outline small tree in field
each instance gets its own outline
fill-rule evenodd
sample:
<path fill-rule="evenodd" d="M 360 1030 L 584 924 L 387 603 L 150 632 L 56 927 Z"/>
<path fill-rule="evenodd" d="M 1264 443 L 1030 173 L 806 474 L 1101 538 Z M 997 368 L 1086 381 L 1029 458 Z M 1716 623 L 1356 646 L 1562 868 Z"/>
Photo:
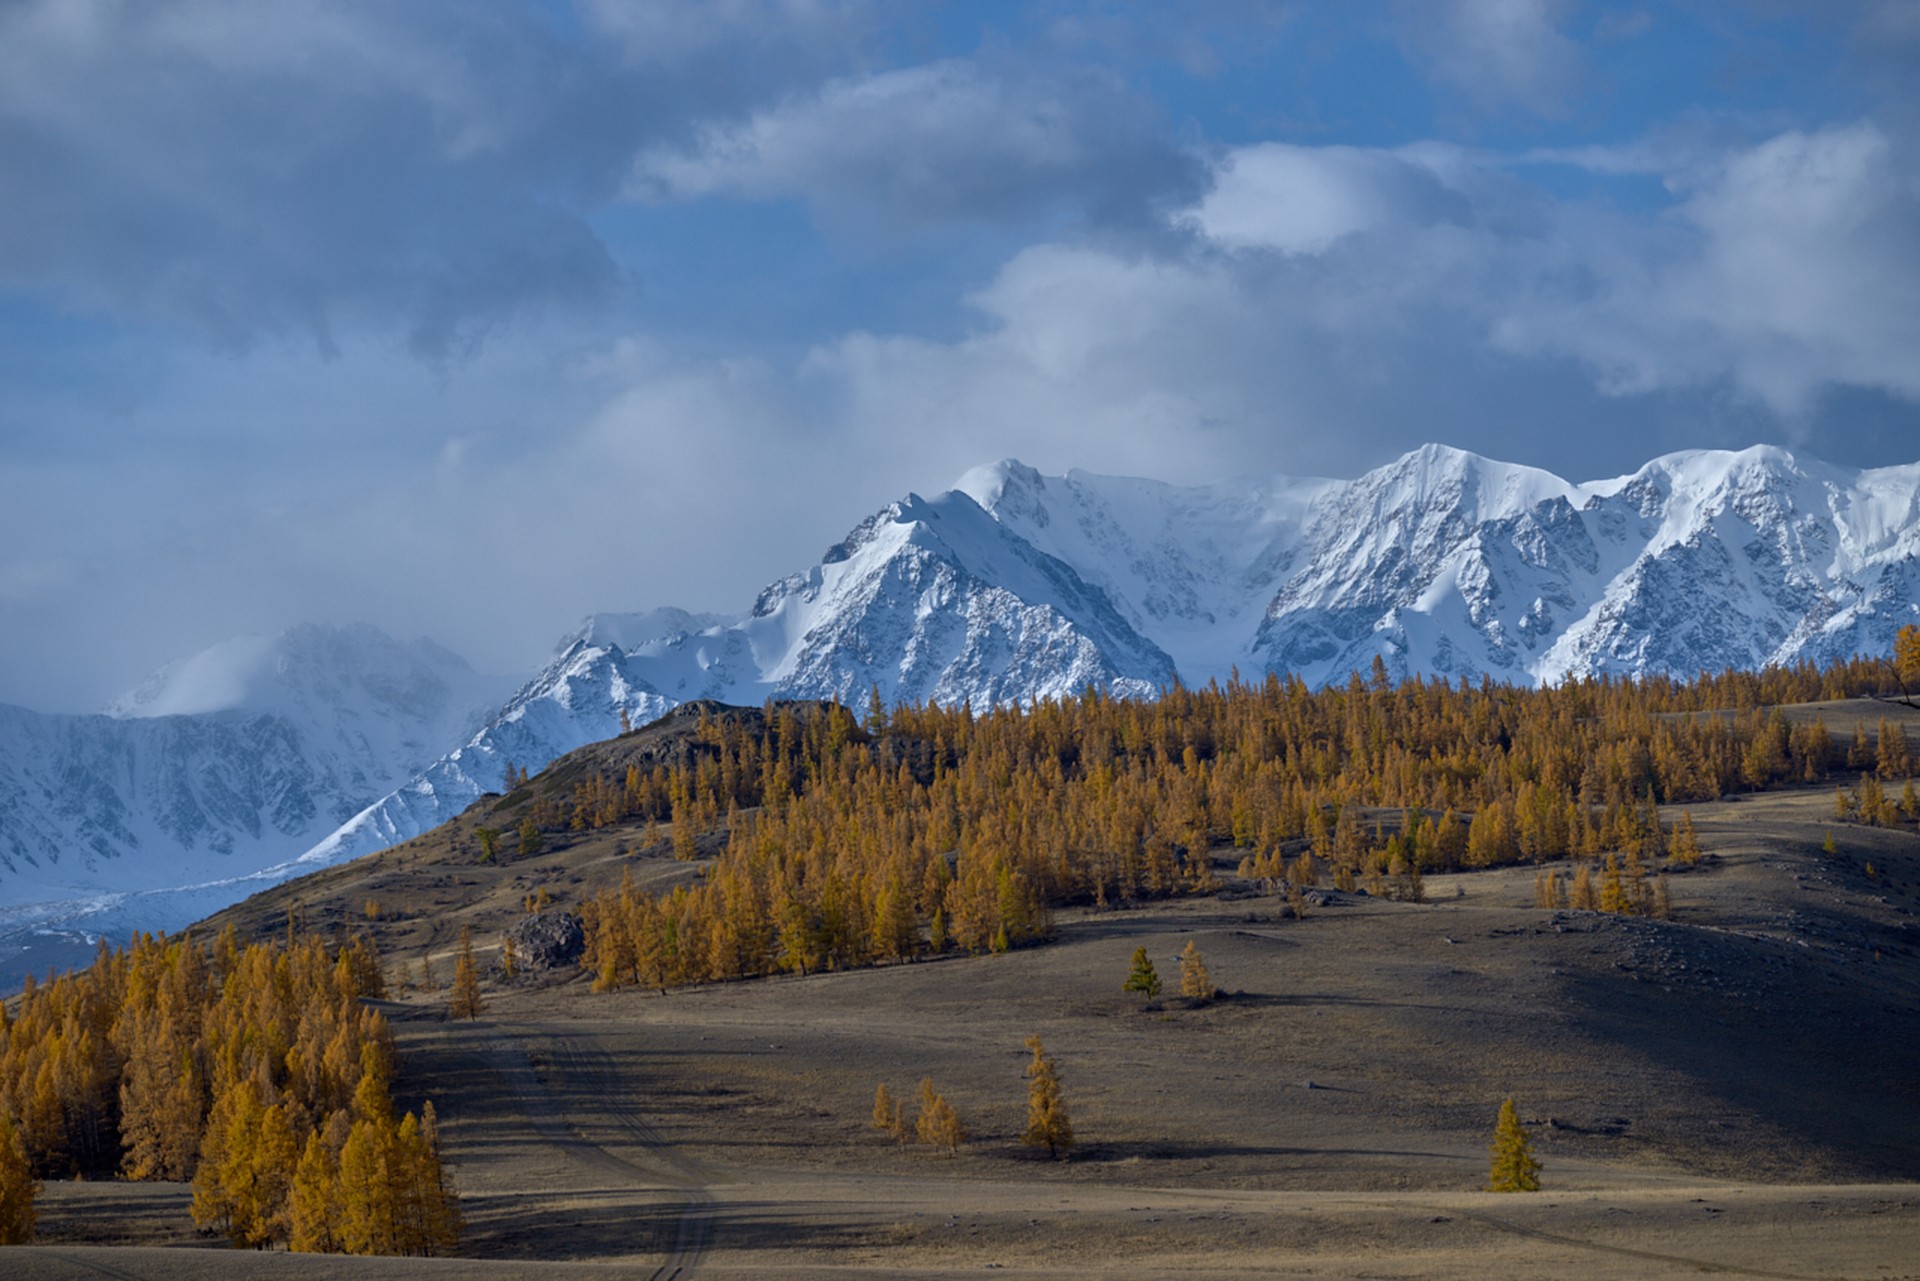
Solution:
<path fill-rule="evenodd" d="M 1195 942 L 1189 938 L 1180 956 L 1181 974 L 1181 995 L 1187 998 L 1210 1000 L 1216 995 L 1217 989 Z"/>
<path fill-rule="evenodd" d="M 965 1133 L 955 1111 L 935 1089 L 932 1078 L 923 1078 L 919 1091 L 920 1107 L 915 1129 L 920 1140 L 932 1146 L 945 1147 L 951 1155 L 965 1140 Z"/>
<path fill-rule="evenodd" d="M 1162 991 L 1161 981 L 1143 945 L 1135 950 L 1132 958 L 1130 971 L 1123 985 L 1123 992 L 1140 992 L 1150 1004 Z"/>
<path fill-rule="evenodd" d="M 1028 1078 L 1028 1125 L 1022 1136 L 1023 1144 L 1034 1147 L 1047 1146 L 1050 1155 L 1059 1156 L 1070 1150 L 1075 1142 L 1066 1106 L 1061 1096 L 1059 1076 L 1053 1060 L 1045 1053 L 1039 1036 L 1029 1036 L 1025 1043 L 1034 1055 L 1026 1070 Z"/>
<path fill-rule="evenodd" d="M 905 1118 L 905 1106 L 903 1102 L 893 1099 L 886 1085 L 883 1081 L 877 1087 L 873 1106 L 871 1123 L 873 1127 L 884 1131 L 898 1142 L 904 1144 L 907 1140 L 909 1131 Z"/>
<path fill-rule="evenodd" d="M 1490 1148 L 1491 1163 L 1488 1190 L 1494 1192 L 1538 1192 L 1540 1164 L 1532 1155 L 1530 1140 L 1518 1121 L 1513 1102 L 1510 1098 L 1503 1102 L 1497 1119 L 1495 1136 Z"/>
<path fill-rule="evenodd" d="M 1673 863 L 1683 866 L 1694 866 L 1703 855 L 1691 814 L 1683 814 L 1669 845 L 1669 857 Z"/>
<path fill-rule="evenodd" d="M 463 925 L 459 954 L 448 1008 L 449 1018 L 475 1019 L 483 1011 L 484 1005 L 479 986 L 477 966 L 474 955 L 470 927 Z"/>

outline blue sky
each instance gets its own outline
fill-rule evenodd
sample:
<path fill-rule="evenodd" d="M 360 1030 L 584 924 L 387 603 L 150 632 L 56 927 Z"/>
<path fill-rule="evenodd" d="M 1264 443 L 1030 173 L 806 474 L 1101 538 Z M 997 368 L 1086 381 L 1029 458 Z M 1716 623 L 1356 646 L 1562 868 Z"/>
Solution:
<path fill-rule="evenodd" d="M 0 0 L 0 699 L 56 711 L 96 707 L 157 664 L 231 635 L 317 618 L 435 636 L 489 670 L 526 669 L 579 614 L 670 604 L 735 610 L 885 501 L 997 458 L 1198 481 L 1253 472 L 1354 475 L 1430 438 L 1590 479 L 1674 449 L 1774 443 L 1858 467 L 1920 460 L 1920 6 L 1908 0 L 1583 3 L 1578 0 L 914 4 L 837 0 L 247 3 L 233 0 Z"/>

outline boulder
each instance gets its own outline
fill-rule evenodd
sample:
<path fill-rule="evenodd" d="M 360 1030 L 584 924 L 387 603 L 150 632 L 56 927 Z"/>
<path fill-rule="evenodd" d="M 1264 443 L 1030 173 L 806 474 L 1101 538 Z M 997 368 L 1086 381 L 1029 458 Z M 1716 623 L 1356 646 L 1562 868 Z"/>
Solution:
<path fill-rule="evenodd" d="M 532 970 L 551 970 L 575 965 L 585 949 L 584 923 L 578 915 L 563 911 L 549 911 L 526 915 L 505 933 L 513 942 L 521 964 Z"/>

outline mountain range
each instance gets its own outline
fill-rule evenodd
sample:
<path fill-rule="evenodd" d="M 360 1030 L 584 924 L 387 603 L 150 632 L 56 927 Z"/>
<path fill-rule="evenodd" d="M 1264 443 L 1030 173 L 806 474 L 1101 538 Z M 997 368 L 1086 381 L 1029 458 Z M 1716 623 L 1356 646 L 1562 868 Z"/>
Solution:
<path fill-rule="evenodd" d="M 436 826 L 508 777 L 697 697 L 752 704 L 771 697 L 1027 704 L 1093 687 L 1144 697 L 1170 685 L 1279 671 L 1322 685 L 1382 661 L 1391 674 L 1549 682 L 1587 675 L 1679 674 L 1887 651 L 1900 624 L 1920 619 L 1920 464 L 1861 471 L 1770 448 L 1674 453 L 1612 480 L 1580 483 L 1432 444 L 1354 480 L 1275 478 L 1189 487 L 1075 471 L 1050 477 L 1013 460 L 977 469 L 931 499 L 912 494 L 865 518 L 809 568 L 769 584 L 738 618 L 664 611 L 593 617 L 561 643 L 550 663 L 487 717 L 471 719 L 485 681 L 430 643 L 405 647 L 369 629 L 301 628 L 273 641 L 236 641 L 162 672 L 98 717 L 56 717 L 0 708 L 0 929 L 175 927 L 268 881 L 387 846 Z"/>

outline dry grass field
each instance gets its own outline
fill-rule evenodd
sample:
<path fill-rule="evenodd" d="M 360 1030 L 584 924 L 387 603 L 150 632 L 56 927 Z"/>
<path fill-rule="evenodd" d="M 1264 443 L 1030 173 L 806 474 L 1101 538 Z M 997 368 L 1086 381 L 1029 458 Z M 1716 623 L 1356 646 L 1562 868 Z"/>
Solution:
<path fill-rule="evenodd" d="M 406 1061 L 398 1101 L 434 1098 L 469 1225 L 461 1261 L 355 1261 L 197 1249 L 181 1186 L 101 1184 L 48 1187 L 38 1247 L 0 1252 L 0 1277 L 659 1277 L 969 1276 L 1236 1277 L 1920 1277 L 1920 838 L 1835 824 L 1830 788 L 1690 806 L 1708 857 L 1672 882 L 1674 919 L 1663 922 L 1534 908 L 1532 867 L 1429 879 L 1426 905 L 1341 895 L 1293 920 L 1282 900 L 1231 880 L 1223 896 L 1061 916 L 1055 942 L 1005 954 L 658 992 L 592 993 L 578 974 L 493 980 L 481 1020 L 448 1023 L 443 992 L 400 991 L 389 1005 Z M 449 858 L 457 830 L 311 879 L 229 914 L 249 931 L 272 930 L 291 906 L 309 924 L 366 926 L 378 935 L 398 978 L 430 951 L 443 990 L 460 923 L 489 945 L 541 884 L 566 903 L 630 865 L 644 881 L 691 875 L 695 867 L 612 837 L 494 869 Z M 877 1082 L 906 1098 L 931 1075 L 971 1134 L 957 1156 L 895 1143 L 867 1120 Z M 1023 1149 L 1025 1037 L 1038 1034 L 1059 1064 L 1079 1146 L 1066 1162 Z M 1495 1110 L 1513 1096 L 1545 1168 L 1540 1194 L 1481 1193 Z M 1197 942 L 1225 995 L 1203 1006 L 1122 994 L 1129 954 L 1142 945 L 1170 981 L 1186 941 Z"/>

